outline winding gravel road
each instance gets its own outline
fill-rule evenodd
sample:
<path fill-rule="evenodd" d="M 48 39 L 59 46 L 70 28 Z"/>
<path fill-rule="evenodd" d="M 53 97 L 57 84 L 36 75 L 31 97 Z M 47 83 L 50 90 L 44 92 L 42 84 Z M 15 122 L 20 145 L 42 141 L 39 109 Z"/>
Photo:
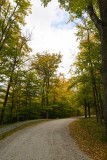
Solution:
<path fill-rule="evenodd" d="M 90 160 L 90 158 L 81 151 L 80 151 L 78 147 L 75 143 L 72 137 L 70 136 L 68 128 L 68 124 L 73 121 L 76 120 L 72 118 L 70 119 L 62 119 L 45 122 L 40 124 L 36 126 L 31 126 L 29 127 L 16 132 L 10 136 L 5 139 L 0 141 L 0 160 Z"/>

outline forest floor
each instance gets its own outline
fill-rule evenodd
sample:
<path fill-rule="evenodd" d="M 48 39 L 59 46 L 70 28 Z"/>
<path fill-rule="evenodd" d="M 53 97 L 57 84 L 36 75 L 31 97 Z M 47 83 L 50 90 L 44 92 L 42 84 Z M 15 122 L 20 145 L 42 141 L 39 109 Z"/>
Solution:
<path fill-rule="evenodd" d="M 23 129 L 16 132 L 11 135 L 0 141 L 0 160 L 48 160 L 90 160 L 90 158 L 80 150 L 78 146 L 70 134 L 68 126 L 71 122 L 75 121 L 76 118 L 70 118 L 68 119 L 59 119 L 45 122 L 38 125 L 33 125 L 29 127 Z"/>
<path fill-rule="evenodd" d="M 104 136 L 105 138 L 104 133 L 104 126 L 101 126 L 103 125 L 97 123 L 95 118 L 90 118 L 85 119 L 82 119 L 74 122 L 69 125 L 69 127 L 71 135 L 75 140 L 81 149 L 82 150 L 87 154 L 91 156 L 90 157 L 94 160 L 107 160 L 107 141 L 106 143 Z"/>

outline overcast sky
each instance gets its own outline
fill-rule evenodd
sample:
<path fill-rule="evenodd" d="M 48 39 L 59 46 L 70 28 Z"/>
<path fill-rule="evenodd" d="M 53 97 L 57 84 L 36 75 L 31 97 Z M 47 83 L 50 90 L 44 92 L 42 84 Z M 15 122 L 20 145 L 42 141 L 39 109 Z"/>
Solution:
<path fill-rule="evenodd" d="M 31 0 L 32 4 L 32 14 L 27 17 L 26 20 L 27 24 L 26 28 L 30 31 L 33 30 L 32 38 L 29 44 L 33 50 L 33 53 L 39 52 L 48 51 L 52 53 L 57 53 L 61 52 L 61 53 L 63 56 L 62 63 L 61 63 L 59 71 L 63 73 L 64 73 L 67 78 L 69 77 L 68 73 L 70 68 L 70 66 L 73 62 L 75 55 L 77 51 L 77 44 L 75 35 L 76 29 L 73 24 L 74 23 L 68 23 L 69 17 L 68 13 L 63 10 L 59 9 L 57 0 L 54 0 L 50 3 L 49 3 L 48 7 L 44 8 L 41 4 L 40 0 Z"/>

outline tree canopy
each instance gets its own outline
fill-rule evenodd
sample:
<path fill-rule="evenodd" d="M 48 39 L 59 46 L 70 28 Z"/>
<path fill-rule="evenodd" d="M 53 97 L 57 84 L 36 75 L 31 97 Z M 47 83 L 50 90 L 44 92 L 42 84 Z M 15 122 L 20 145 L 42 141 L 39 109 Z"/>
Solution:
<path fill-rule="evenodd" d="M 81 115 L 85 115 L 86 118 L 92 114 L 96 114 L 96 118 L 97 122 L 103 123 L 103 118 L 105 123 L 105 132 L 107 136 L 107 57 L 107 13 L 106 15 L 107 7 L 107 1 L 95 0 L 77 0 L 76 2 L 73 0 L 58 0 L 60 7 L 65 9 L 69 13 L 70 17 L 70 21 L 74 21 L 80 19 L 79 23 L 76 26 L 78 31 L 76 35 L 80 42 L 79 46 L 79 50 L 77 56 L 73 65 L 70 70 L 71 74 L 71 78 L 66 79 L 63 74 L 58 74 L 57 70 L 62 60 L 62 55 L 58 53 L 50 53 L 49 51 L 45 51 L 41 53 L 37 52 L 34 56 L 30 55 L 32 51 L 28 44 L 31 38 L 31 34 L 24 35 L 21 28 L 25 26 L 25 17 L 31 13 L 31 5 L 30 0 L 21 0 L 23 1 L 15 0 L 11 1 L 7 0 L 3 1 L 0 1 L 0 123 L 10 123 L 23 120 L 39 118 L 61 118 Z M 42 4 L 46 7 L 51 0 L 41 0 Z"/>

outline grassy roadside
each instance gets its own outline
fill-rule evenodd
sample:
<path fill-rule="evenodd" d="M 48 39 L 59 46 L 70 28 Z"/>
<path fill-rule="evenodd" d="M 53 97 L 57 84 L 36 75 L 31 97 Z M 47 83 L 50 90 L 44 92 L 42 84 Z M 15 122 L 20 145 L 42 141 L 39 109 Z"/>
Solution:
<path fill-rule="evenodd" d="M 74 138 L 81 149 L 82 150 L 87 154 L 94 160 L 107 160 L 107 142 L 105 142 L 104 133 L 104 127 L 99 124 L 96 123 L 96 119 L 95 118 L 92 118 L 88 119 L 83 119 L 75 121 L 69 125 L 70 132 L 71 134 Z"/>
<path fill-rule="evenodd" d="M 37 125 L 48 121 L 50 120 L 39 120 L 41 121 L 37 121 L 26 124 L 23 124 L 16 128 L 12 129 L 11 130 L 4 133 L 0 135 L 0 140 L 5 138 L 5 137 L 9 136 L 13 133 L 24 128 L 29 127 L 35 125 Z M 9 125 L 8 124 L 8 126 L 9 126 Z M 5 126 L 4 125 L 4 127 L 5 127 Z"/>

